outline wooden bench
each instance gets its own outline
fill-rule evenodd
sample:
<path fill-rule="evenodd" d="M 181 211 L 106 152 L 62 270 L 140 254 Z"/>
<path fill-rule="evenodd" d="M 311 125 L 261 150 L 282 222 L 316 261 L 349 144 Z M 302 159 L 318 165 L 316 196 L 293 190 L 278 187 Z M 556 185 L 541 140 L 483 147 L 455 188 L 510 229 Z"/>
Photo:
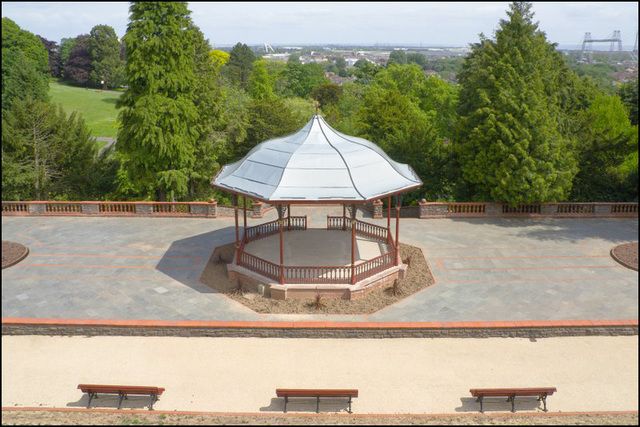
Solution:
<path fill-rule="evenodd" d="M 158 396 L 162 394 L 165 389 L 163 388 L 152 386 L 134 386 L 112 385 L 103 385 L 81 384 L 77 387 L 83 392 L 88 393 L 89 397 L 87 408 L 90 408 L 91 402 L 93 398 L 98 398 L 98 394 L 116 394 L 119 396 L 118 409 L 121 409 L 121 406 L 123 399 L 127 399 L 127 395 L 150 395 L 151 399 L 149 409 L 152 410 L 154 402 L 158 400 Z"/>
<path fill-rule="evenodd" d="M 484 389 L 471 389 L 470 392 L 473 397 L 477 397 L 476 401 L 480 402 L 480 412 L 483 412 L 483 397 L 507 397 L 507 402 L 512 402 L 512 412 L 515 412 L 515 397 L 520 396 L 538 396 L 538 401 L 542 401 L 544 405 L 544 411 L 547 411 L 546 402 L 546 397 L 557 391 L 556 387 L 549 387 L 545 388 L 506 388 Z"/>
<path fill-rule="evenodd" d="M 276 393 L 278 397 L 284 397 L 284 412 L 287 413 L 287 404 L 290 397 L 310 398 L 315 396 L 316 400 L 316 412 L 319 412 L 320 397 L 339 398 L 348 398 L 349 407 L 348 412 L 351 413 L 351 408 L 352 398 L 358 397 L 358 390 L 352 389 L 277 389 Z"/>

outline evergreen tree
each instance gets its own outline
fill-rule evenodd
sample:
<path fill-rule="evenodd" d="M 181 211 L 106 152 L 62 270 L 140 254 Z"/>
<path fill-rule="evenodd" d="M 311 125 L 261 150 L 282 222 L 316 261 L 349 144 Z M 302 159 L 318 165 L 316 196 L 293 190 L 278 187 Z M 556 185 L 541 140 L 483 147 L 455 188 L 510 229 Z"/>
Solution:
<path fill-rule="evenodd" d="M 230 52 L 230 57 L 226 64 L 226 69 L 230 80 L 245 90 L 249 90 L 250 79 L 253 69 L 253 64 L 256 58 L 252 50 L 245 44 L 237 43 Z"/>
<path fill-rule="evenodd" d="M 509 203 L 552 202 L 566 199 L 576 170 L 572 141 L 561 132 L 565 113 L 562 108 L 562 97 L 565 83 L 562 79 L 563 60 L 532 20 L 531 4 L 524 2 L 515 2 L 510 5 L 509 20 L 501 20 L 493 41 L 481 36 L 480 42 L 475 44 L 466 59 L 459 77 L 461 87 L 458 108 L 460 118 L 455 142 L 464 179 L 473 187 L 475 198 Z"/>
<path fill-rule="evenodd" d="M 140 194 L 165 200 L 168 194 L 172 200 L 187 194 L 189 177 L 195 161 L 195 143 L 198 137 L 198 108 L 195 103 L 197 85 L 196 76 L 196 34 L 185 2 L 133 2 L 130 7 L 130 21 L 123 42 L 126 47 L 126 77 L 128 88 L 118 101 L 120 127 L 117 148 L 123 155 L 123 167 L 131 184 Z"/>
<path fill-rule="evenodd" d="M 96 151 L 95 143 L 81 117 L 75 112 L 67 116 L 61 107 L 57 109 L 50 105 L 28 97 L 24 99 L 16 99 L 3 119 L 2 126 L 2 200 L 40 200 L 61 197 L 67 199 L 81 199 L 87 196 L 88 191 L 87 184 L 91 179 Z"/>

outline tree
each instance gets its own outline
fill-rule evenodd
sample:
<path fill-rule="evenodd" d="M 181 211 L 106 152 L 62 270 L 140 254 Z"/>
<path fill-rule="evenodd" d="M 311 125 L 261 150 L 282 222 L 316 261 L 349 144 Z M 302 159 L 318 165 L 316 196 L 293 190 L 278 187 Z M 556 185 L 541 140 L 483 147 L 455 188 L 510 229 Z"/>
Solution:
<path fill-rule="evenodd" d="M 65 63 L 63 74 L 64 79 L 75 84 L 84 86 L 89 84 L 92 81 L 91 74 L 93 70 L 92 59 L 89 49 L 89 41 L 90 35 L 84 34 L 76 37 L 76 42 L 69 55 L 69 59 Z"/>
<path fill-rule="evenodd" d="M 230 80 L 245 90 L 249 89 L 250 76 L 253 70 L 253 64 L 256 58 L 252 50 L 245 44 L 237 43 L 230 52 L 230 57 L 226 64 L 226 69 Z"/>
<path fill-rule="evenodd" d="M 102 85 L 102 89 L 105 90 L 109 87 L 117 87 L 122 85 L 124 77 L 124 62 L 120 58 L 120 43 L 114 29 L 106 25 L 96 25 L 91 30 L 89 39 L 87 41 L 87 50 L 91 57 L 91 62 L 92 70 L 90 74 L 93 81 Z"/>
<path fill-rule="evenodd" d="M 6 17 L 2 19 L 2 51 L 20 51 L 28 61 L 30 61 L 38 72 L 46 76 L 50 74 L 48 54 L 39 37 L 27 31 L 22 29 L 14 22 L 10 19 Z"/>
<path fill-rule="evenodd" d="M 2 195 L 4 200 L 40 200 L 61 197 L 66 199 L 82 198 L 88 194 L 87 184 L 91 179 L 96 152 L 95 143 L 81 117 L 74 112 L 67 116 L 61 107 L 57 109 L 50 105 L 28 97 L 15 101 L 3 119 L 2 128 Z"/>
<path fill-rule="evenodd" d="M 561 57 L 532 20 L 531 4 L 524 2 L 514 2 L 507 13 L 510 20 L 501 20 L 493 42 L 482 35 L 480 42 L 473 45 L 459 76 L 460 90 L 458 109 L 460 115 L 455 142 L 464 179 L 470 184 L 476 199 L 506 202 L 511 204 L 565 200 L 569 193 L 576 168 L 572 140 L 560 132 L 564 114 L 561 105 L 564 84 L 560 70 L 564 69 Z"/>
<path fill-rule="evenodd" d="M 618 90 L 618 94 L 628 111 L 630 121 L 632 125 L 638 125 L 638 79 L 636 78 L 635 80 L 627 82 L 621 85 Z"/>
<path fill-rule="evenodd" d="M 273 77 L 269 73 L 266 64 L 266 60 L 261 59 L 254 62 L 253 67 L 253 72 L 250 81 L 249 93 L 255 100 L 267 100 L 272 99 L 275 97 Z"/>
<path fill-rule="evenodd" d="M 195 143 L 195 162 L 190 173 L 189 186 L 189 195 L 191 200 L 198 199 L 208 199 L 212 192 L 209 182 L 219 169 L 218 158 L 224 150 L 224 144 L 217 139 L 217 132 L 222 128 L 222 121 L 223 93 L 218 80 L 221 65 L 218 60 L 212 61 L 211 49 L 209 42 L 198 28 L 194 27 L 195 40 L 194 44 L 195 50 L 196 84 L 194 101 L 198 114 L 196 129 L 198 136 Z"/>
<path fill-rule="evenodd" d="M 62 38 L 60 45 L 60 58 L 61 74 L 65 66 L 70 57 L 71 52 L 75 46 L 77 42 L 77 38 Z"/>
<path fill-rule="evenodd" d="M 20 99 L 24 100 L 28 97 L 40 101 L 45 102 L 49 100 L 49 82 L 47 77 L 37 70 L 32 61 L 26 58 L 24 54 L 17 50 L 8 50 L 2 49 L 2 109 L 3 113 L 10 108 L 12 104 L 16 99 Z"/>
<path fill-rule="evenodd" d="M 20 28 L 17 24 L 8 18 L 2 18 L 2 105 L 3 115 L 15 99 L 25 99 L 29 96 L 36 100 L 43 101 L 48 101 L 48 88 L 50 72 L 47 52 L 40 38 L 29 32 Z"/>
<path fill-rule="evenodd" d="M 311 93 L 317 86 L 330 82 L 325 76 L 321 65 L 317 63 L 302 64 L 298 62 L 293 61 L 287 63 L 287 67 L 284 75 L 286 82 L 286 95 L 304 98 L 309 97 Z"/>
<path fill-rule="evenodd" d="M 224 51 L 220 50 L 210 50 L 209 52 L 209 56 L 211 61 L 217 69 L 221 67 L 227 63 L 230 57 L 230 54 Z"/>
<path fill-rule="evenodd" d="M 396 64 L 402 65 L 407 64 L 407 55 L 405 51 L 401 50 L 395 50 L 391 52 L 387 62 L 387 65 Z"/>
<path fill-rule="evenodd" d="M 637 199 L 637 186 L 631 190 L 625 182 L 629 179 L 629 170 L 631 160 L 635 153 L 636 165 L 636 182 L 637 173 L 638 128 L 630 124 L 625 107 L 618 96 L 599 95 L 592 103 L 580 116 L 582 127 L 579 133 L 578 158 L 579 171 L 576 175 L 571 198 L 576 201 L 627 201 Z"/>
<path fill-rule="evenodd" d="M 60 56 L 60 48 L 55 41 L 50 41 L 43 37 L 39 36 L 39 37 L 48 53 L 48 59 L 51 76 L 56 77 L 60 77 L 62 70 Z"/>
<path fill-rule="evenodd" d="M 142 196 L 154 196 L 164 201 L 168 194 L 174 200 L 187 194 L 189 178 L 195 159 L 195 142 L 198 137 L 198 109 L 195 104 L 196 76 L 196 34 L 185 2 L 133 2 L 130 7 L 130 21 L 123 41 L 126 47 L 126 78 L 128 87 L 115 106 L 120 110 L 118 118 L 121 124 L 118 134 L 117 150 L 123 154 L 123 167 L 131 183 Z"/>
<path fill-rule="evenodd" d="M 378 144 L 393 160 L 411 165 L 425 184 L 425 188 L 407 194 L 407 201 L 420 199 L 424 196 L 432 200 L 450 195 L 450 184 L 447 173 L 451 155 L 449 146 L 439 141 L 434 120 L 435 113 L 422 111 L 409 95 L 403 94 L 396 88 L 384 88 L 379 85 L 372 85 L 367 92 L 363 105 L 357 113 L 358 135 Z"/>
<path fill-rule="evenodd" d="M 312 92 L 310 96 L 314 99 L 319 103 L 320 108 L 324 109 L 329 107 L 334 106 L 338 103 L 343 90 L 340 86 L 334 83 L 328 83 L 317 86 Z"/>

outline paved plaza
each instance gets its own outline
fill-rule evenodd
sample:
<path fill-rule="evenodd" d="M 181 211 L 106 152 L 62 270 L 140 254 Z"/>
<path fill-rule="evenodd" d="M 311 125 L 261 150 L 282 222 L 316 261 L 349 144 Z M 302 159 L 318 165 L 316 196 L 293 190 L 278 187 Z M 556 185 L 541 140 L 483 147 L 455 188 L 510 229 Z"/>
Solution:
<path fill-rule="evenodd" d="M 613 246 L 638 239 L 638 219 L 528 219 L 522 218 L 470 219 L 401 219 L 400 241 L 422 249 L 436 281 L 434 285 L 376 313 L 368 315 L 260 315 L 200 283 L 198 279 L 214 248 L 234 241 L 234 218 L 176 218 L 42 217 L 3 216 L 2 221 L 2 239 L 23 243 L 29 247 L 30 255 L 19 264 L 2 271 L 2 317 L 158 320 L 282 321 L 315 320 L 403 322 L 440 321 L 580 320 L 638 319 L 638 273 L 622 267 L 608 255 Z M 310 228 L 326 228 L 326 215 L 342 215 L 342 207 L 294 207 L 291 215 L 308 215 Z M 271 209 L 262 220 L 249 219 L 250 226 L 275 219 L 277 214 Z M 386 219 L 373 220 L 365 213 L 366 220 L 386 227 Z"/>

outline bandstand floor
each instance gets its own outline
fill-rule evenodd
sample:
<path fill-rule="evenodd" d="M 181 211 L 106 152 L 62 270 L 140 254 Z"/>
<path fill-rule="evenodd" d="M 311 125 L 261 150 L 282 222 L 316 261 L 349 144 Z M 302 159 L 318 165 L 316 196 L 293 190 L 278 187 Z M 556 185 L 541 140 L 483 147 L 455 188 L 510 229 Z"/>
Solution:
<path fill-rule="evenodd" d="M 346 266 L 351 264 L 351 231 L 340 231 L 310 228 L 304 231 L 288 231 L 283 233 L 283 242 L 284 264 L 290 266 Z M 279 245 L 279 233 L 265 238 L 250 242 L 245 247 L 245 252 L 252 254 L 275 264 L 280 264 Z M 377 257 L 390 250 L 390 246 L 375 240 L 360 236 L 356 236 L 355 264 L 357 264 Z"/>

